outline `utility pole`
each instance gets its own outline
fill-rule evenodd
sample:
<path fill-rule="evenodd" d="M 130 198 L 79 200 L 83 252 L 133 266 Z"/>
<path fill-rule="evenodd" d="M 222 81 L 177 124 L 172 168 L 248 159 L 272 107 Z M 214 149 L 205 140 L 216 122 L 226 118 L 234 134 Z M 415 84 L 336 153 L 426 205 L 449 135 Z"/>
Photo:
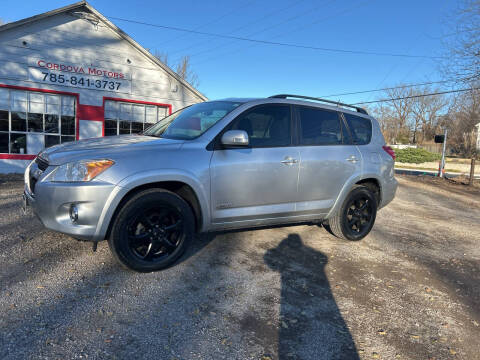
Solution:
<path fill-rule="evenodd" d="M 446 144 L 447 140 L 447 134 L 448 130 L 446 129 L 445 128 L 443 143 L 442 151 L 442 155 L 439 172 L 439 177 L 444 177 L 445 161 Z"/>

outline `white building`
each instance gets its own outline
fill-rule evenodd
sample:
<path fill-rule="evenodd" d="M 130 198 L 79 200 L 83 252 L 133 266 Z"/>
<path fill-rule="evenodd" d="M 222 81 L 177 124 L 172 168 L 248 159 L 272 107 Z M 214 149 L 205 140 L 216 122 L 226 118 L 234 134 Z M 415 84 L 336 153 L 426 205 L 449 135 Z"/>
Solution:
<path fill-rule="evenodd" d="M 0 173 L 21 172 L 35 155 L 45 147 L 60 143 L 86 138 L 138 132 L 150 124 L 185 106 L 207 100 L 204 96 L 88 4 L 83 1 L 56 10 L 0 26 Z"/>

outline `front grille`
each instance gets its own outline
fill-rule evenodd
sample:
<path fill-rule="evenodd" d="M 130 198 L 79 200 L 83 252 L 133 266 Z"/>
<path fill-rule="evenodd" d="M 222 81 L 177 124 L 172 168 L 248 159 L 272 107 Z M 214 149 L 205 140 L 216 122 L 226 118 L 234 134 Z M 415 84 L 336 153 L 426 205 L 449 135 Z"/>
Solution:
<path fill-rule="evenodd" d="M 35 162 L 40 170 L 44 171 L 48 168 L 49 164 L 48 161 L 45 160 L 39 157 L 36 157 Z"/>

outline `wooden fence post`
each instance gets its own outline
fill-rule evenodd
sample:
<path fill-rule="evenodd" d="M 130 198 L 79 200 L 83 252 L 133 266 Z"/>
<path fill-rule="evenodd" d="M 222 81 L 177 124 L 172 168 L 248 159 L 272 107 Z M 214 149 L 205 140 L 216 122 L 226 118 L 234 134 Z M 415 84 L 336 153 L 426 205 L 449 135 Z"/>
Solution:
<path fill-rule="evenodd" d="M 472 186 L 474 182 L 475 165 L 476 159 L 474 155 L 471 160 L 471 165 L 470 174 L 469 185 Z"/>

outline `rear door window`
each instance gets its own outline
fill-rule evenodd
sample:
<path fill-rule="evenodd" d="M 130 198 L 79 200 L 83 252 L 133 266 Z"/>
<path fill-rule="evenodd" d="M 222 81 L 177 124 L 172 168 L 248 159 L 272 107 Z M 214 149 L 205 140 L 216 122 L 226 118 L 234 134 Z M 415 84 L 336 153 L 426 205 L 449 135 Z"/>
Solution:
<path fill-rule="evenodd" d="M 297 109 L 298 109 L 300 145 L 336 145 L 343 144 L 342 127 L 342 123 L 339 114 L 335 111 L 327 110 L 318 108 L 298 106 Z"/>
<path fill-rule="evenodd" d="M 345 118 L 351 133 L 354 143 L 358 145 L 365 145 L 369 143 L 371 139 L 372 133 L 372 125 L 369 119 L 350 114 L 344 113 Z"/>

